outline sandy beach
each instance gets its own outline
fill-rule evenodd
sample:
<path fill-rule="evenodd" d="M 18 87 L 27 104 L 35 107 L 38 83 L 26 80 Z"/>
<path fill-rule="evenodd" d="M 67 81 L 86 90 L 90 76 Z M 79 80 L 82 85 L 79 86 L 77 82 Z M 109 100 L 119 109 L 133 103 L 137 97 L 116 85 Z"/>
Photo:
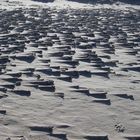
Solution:
<path fill-rule="evenodd" d="M 140 6 L 127 4 L 117 5 L 99 4 L 95 5 L 61 0 L 56 0 L 55 2 L 43 3 L 35 1 L 25 0 L 24 1 L 18 0 L 0 1 L 0 140 L 140 140 L 140 59 Z"/>

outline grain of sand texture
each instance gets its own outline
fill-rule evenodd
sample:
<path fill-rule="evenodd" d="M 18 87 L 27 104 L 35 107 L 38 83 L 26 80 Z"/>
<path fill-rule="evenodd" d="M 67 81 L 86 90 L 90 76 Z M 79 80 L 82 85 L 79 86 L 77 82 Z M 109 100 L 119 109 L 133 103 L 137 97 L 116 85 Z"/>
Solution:
<path fill-rule="evenodd" d="M 136 5 L 120 4 L 104 5 L 92 5 L 62 0 L 51 3 L 34 2 L 29 0 L 20 1 L 22 0 L 1 0 L 0 3 L 0 140 L 140 140 L 140 11 L 140 7 Z"/>

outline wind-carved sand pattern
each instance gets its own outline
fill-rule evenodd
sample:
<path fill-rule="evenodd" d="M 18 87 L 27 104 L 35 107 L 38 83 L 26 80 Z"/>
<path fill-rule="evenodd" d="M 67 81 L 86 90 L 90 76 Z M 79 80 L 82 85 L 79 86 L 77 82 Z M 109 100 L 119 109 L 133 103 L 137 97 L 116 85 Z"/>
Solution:
<path fill-rule="evenodd" d="M 0 10 L 0 100 L 0 139 L 3 140 L 126 140 L 140 140 L 140 116 L 139 105 L 140 97 L 139 93 L 140 89 L 139 85 L 140 81 L 140 58 L 140 51 L 139 47 L 140 43 L 140 15 L 138 10 L 129 10 L 125 11 L 101 8 L 99 9 L 69 9 L 41 8 L 40 6 L 33 8 L 16 8 L 12 10 Z"/>

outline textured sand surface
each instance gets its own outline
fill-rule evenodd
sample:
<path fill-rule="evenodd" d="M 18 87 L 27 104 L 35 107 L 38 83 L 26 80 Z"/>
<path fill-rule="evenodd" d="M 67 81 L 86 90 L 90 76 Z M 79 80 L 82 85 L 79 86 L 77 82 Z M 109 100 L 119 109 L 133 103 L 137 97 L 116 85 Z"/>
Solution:
<path fill-rule="evenodd" d="M 128 5 L 120 6 L 117 10 L 117 6 L 102 5 L 94 6 L 63 1 L 59 2 L 44 4 L 25 0 L 24 2 L 18 1 L 6 1 L 2 0 L 0 4 L 0 140 L 139 140 L 140 138 L 140 62 L 140 12 L 137 5 L 128 7 Z"/>

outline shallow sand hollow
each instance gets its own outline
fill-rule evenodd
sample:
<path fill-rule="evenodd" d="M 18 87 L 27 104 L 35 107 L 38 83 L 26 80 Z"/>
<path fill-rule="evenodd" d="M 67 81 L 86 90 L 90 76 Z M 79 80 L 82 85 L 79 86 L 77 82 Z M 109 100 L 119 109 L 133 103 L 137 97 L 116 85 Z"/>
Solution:
<path fill-rule="evenodd" d="M 10 2 L 2 2 L 0 8 L 0 99 L 0 140 L 140 140 L 140 116 L 139 105 L 140 97 L 139 93 L 140 75 L 139 76 L 140 68 L 140 48 L 140 38 L 139 34 L 140 30 L 140 17 L 139 10 L 132 8 L 122 9 L 113 9 L 104 7 L 76 8 L 72 9 L 72 7 L 63 8 L 52 4 L 43 5 L 36 2 L 24 3 L 12 1 Z"/>

